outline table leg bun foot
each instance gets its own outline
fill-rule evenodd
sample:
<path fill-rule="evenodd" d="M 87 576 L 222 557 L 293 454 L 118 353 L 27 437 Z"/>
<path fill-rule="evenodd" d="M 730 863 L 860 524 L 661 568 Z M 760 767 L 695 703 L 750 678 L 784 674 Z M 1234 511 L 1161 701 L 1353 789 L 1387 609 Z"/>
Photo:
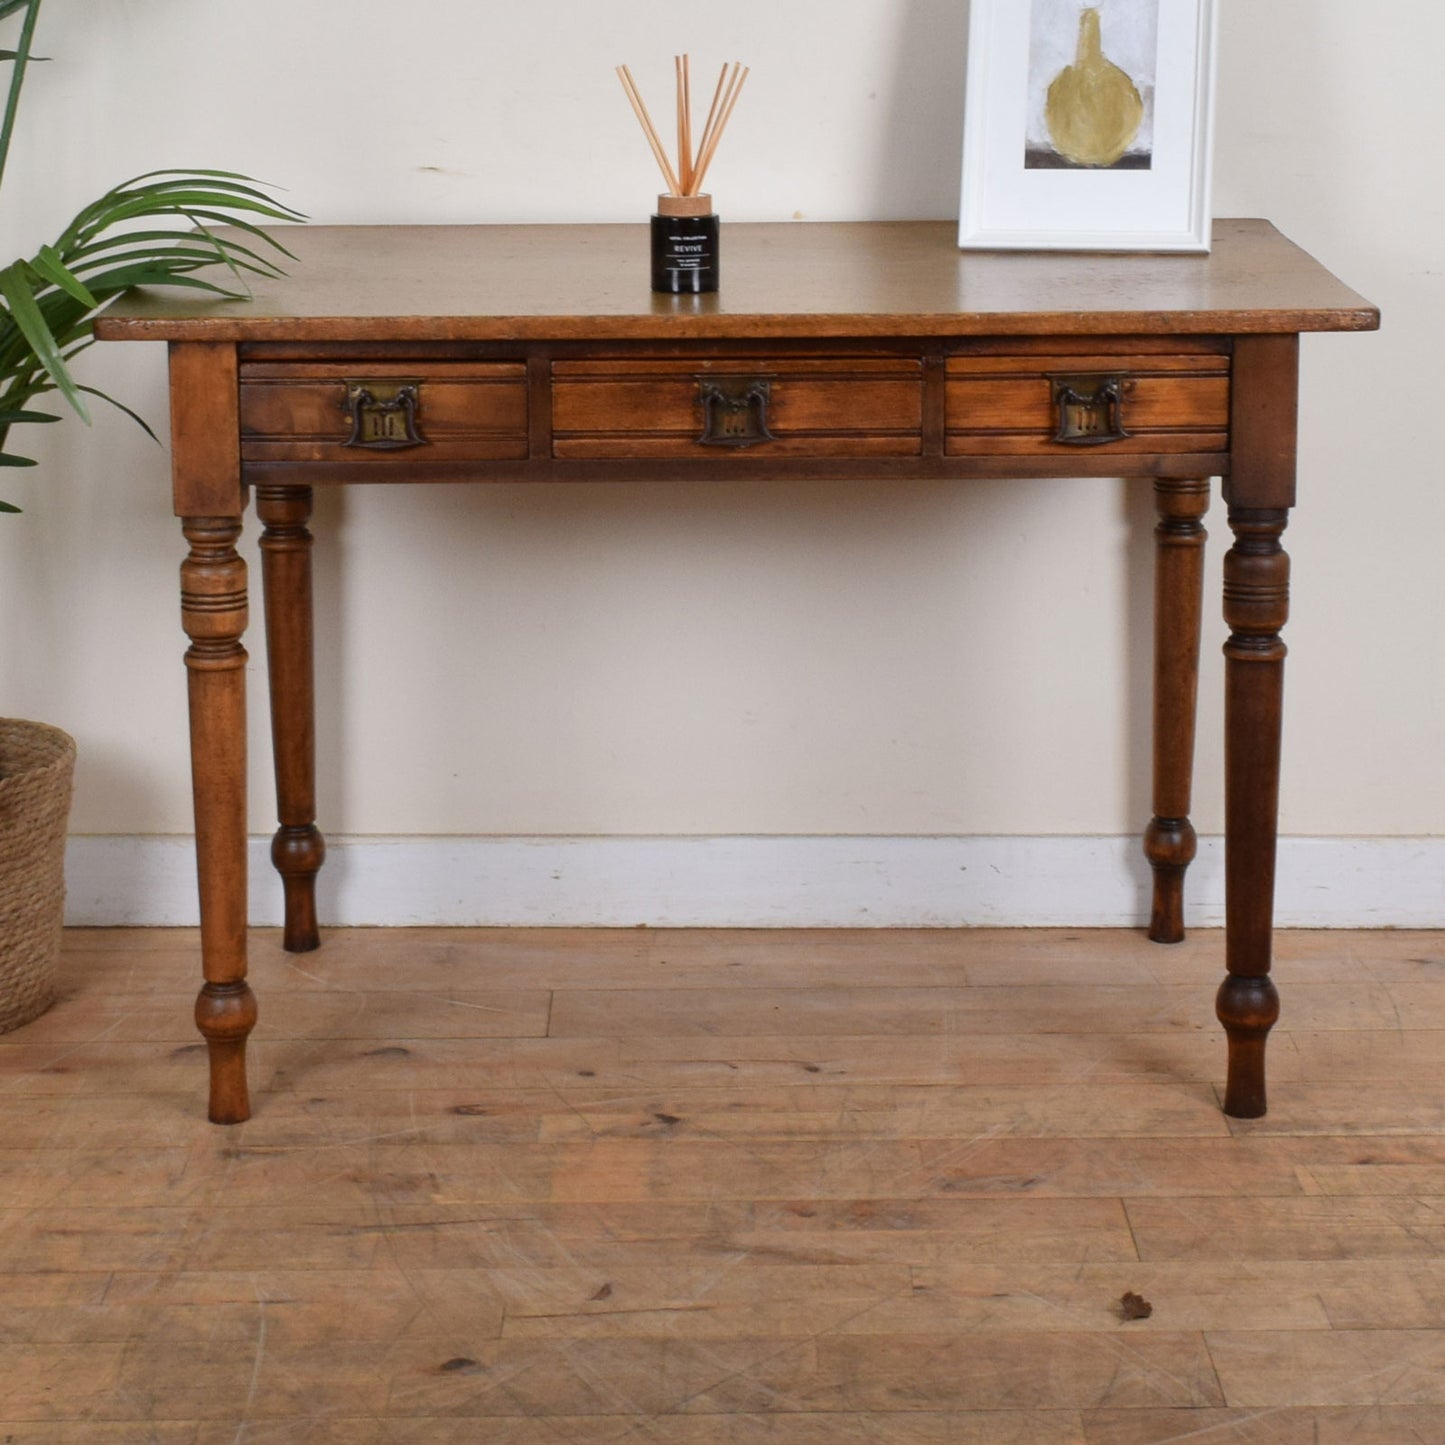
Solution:
<path fill-rule="evenodd" d="M 1183 899 L 1184 869 L 1156 866 L 1154 872 L 1153 901 L 1147 937 L 1151 941 L 1163 944 L 1176 944 L 1184 941 Z"/>
<path fill-rule="evenodd" d="M 315 950 L 320 946 L 319 927 L 315 896 L 316 878 L 325 858 L 325 844 L 323 836 L 314 824 L 279 827 L 272 842 L 271 859 L 283 882 L 285 913 L 283 945 L 286 952 L 297 953 Z"/>
<path fill-rule="evenodd" d="M 1269 976 L 1229 975 L 1221 986 L 1216 1001 L 1217 1014 L 1226 1031 L 1228 1043 L 1228 1067 L 1223 1111 L 1227 1116 L 1238 1118 L 1257 1118 L 1266 1115 L 1265 1054 L 1267 1035 L 1279 1016 L 1279 997 Z"/>
<path fill-rule="evenodd" d="M 208 1117 L 215 1124 L 234 1124 L 246 1121 L 251 1115 L 245 1063 L 246 1041 L 257 1020 L 257 1004 L 249 985 L 245 981 L 227 984 L 206 983 L 200 991 L 195 1012 L 197 1026 L 207 1043 L 210 1066 L 210 1099 Z"/>
<path fill-rule="evenodd" d="M 1182 942 L 1185 936 L 1183 905 L 1185 873 L 1197 850 L 1195 829 L 1187 819 L 1154 817 L 1145 833 L 1144 850 L 1153 871 L 1153 901 L 1148 936 L 1151 941 L 1169 944 Z"/>

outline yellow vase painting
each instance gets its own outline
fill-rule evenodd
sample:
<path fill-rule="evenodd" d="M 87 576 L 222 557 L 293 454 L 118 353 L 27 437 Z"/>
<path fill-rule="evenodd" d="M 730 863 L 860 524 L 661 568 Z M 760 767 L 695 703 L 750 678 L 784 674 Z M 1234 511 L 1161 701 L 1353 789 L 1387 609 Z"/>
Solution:
<path fill-rule="evenodd" d="M 1075 0 L 1034 0 L 1030 74 L 1032 109 L 1025 160 L 1027 168 L 1149 168 L 1152 148 L 1152 87 L 1157 35 L 1158 0 L 1102 0 L 1091 5 Z"/>

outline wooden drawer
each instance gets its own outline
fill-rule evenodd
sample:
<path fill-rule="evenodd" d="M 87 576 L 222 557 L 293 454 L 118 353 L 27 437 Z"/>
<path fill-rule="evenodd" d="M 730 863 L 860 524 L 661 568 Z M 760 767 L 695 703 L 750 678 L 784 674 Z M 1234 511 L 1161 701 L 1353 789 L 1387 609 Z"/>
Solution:
<path fill-rule="evenodd" d="M 1058 456 L 1082 450 L 1130 454 L 1218 453 L 1227 450 L 1229 421 L 1229 356 L 1220 350 L 1164 354 L 1107 352 L 1085 355 L 972 355 L 949 358 L 945 369 L 945 453 L 957 456 Z M 1097 416 L 1102 434 L 1084 434 L 1060 441 L 1062 409 L 1072 397 L 1110 395 L 1117 397 L 1117 408 L 1110 417 Z"/>
<path fill-rule="evenodd" d="M 888 357 L 627 359 L 557 360 L 552 367 L 553 453 L 557 458 L 688 459 L 726 465 L 728 456 L 833 457 L 910 456 L 922 453 L 923 367 L 918 357 Z"/>
<path fill-rule="evenodd" d="M 524 458 L 528 455 L 526 367 L 524 363 L 424 362 L 423 363 L 244 363 L 240 373 L 240 432 L 244 462 L 339 462 L 382 466 L 393 460 L 410 465 L 424 461 L 465 461 Z"/>

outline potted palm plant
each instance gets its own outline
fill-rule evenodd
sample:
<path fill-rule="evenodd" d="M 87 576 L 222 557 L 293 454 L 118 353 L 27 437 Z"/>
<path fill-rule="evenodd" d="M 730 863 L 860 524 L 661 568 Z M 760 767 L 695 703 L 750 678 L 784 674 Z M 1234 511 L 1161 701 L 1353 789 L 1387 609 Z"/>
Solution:
<path fill-rule="evenodd" d="M 0 269 L 0 467 L 35 466 L 34 459 L 11 447 L 14 429 L 59 421 L 59 416 L 34 404 L 48 393 L 57 393 L 72 411 L 88 422 L 87 395 L 118 405 L 149 431 L 144 421 L 114 399 L 76 380 L 70 363 L 91 342 L 93 317 L 119 293 L 136 285 L 187 286 L 222 295 L 243 295 L 245 274 L 276 274 L 275 251 L 285 251 L 256 222 L 302 219 L 245 177 L 231 172 L 195 169 L 154 171 L 115 187 L 81 210 L 56 240 Z M 52 1002 L 63 905 L 63 858 L 75 748 L 67 734 L 44 724 L 0 717 L 0 1032 L 18 1027 L 43 1011 Z M 12 67 L 0 131 L 0 180 L 4 173 L 32 48 L 42 0 L 0 0 L 0 24 L 19 16 L 19 36 L 0 55 Z M 195 274 L 216 265 L 225 269 L 223 280 Z M 20 509 L 0 497 L 0 512 L 15 513 Z"/>

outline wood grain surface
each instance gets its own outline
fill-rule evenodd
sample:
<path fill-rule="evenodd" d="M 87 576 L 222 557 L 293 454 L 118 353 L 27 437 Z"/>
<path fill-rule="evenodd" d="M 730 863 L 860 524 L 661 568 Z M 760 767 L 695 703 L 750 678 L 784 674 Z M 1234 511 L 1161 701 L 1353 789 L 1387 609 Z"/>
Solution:
<path fill-rule="evenodd" d="M 1203 983 L 1218 975 L 1221 937 L 1202 931 L 1166 952 L 1131 932 L 861 932 L 333 930 L 320 952 L 287 956 L 276 932 L 252 937 L 252 973 L 268 1002 L 253 1042 L 253 1119 L 218 1132 L 194 1108 L 206 1057 L 186 1018 L 195 933 L 115 930 L 68 934 L 60 1004 L 0 1043 L 0 1439 L 28 1445 L 215 1445 L 256 1442 L 740 1445 L 1142 1445 L 1187 1440 L 1387 1445 L 1442 1439 L 1445 1391 L 1445 934 L 1280 934 L 1276 950 L 1289 1008 L 1274 1037 L 1272 1112 L 1255 1122 L 1219 1114 L 1220 1048 Z M 1126 1321 L 1117 1302 L 1129 1290 L 1151 1302 L 1151 1316 Z"/>
<path fill-rule="evenodd" d="M 651 292 L 647 227 L 629 225 L 312 227 L 290 228 L 282 238 L 296 256 L 284 278 L 256 280 L 250 301 L 200 301 L 191 293 L 151 291 L 125 296 L 95 322 L 98 338 L 242 341 L 668 340 L 711 337 L 1030 336 L 1084 329 L 1097 334 L 1225 334 L 1374 329 L 1378 312 L 1264 220 L 1220 220 L 1210 256 L 959 252 L 954 224 L 940 221 L 730 224 L 723 220 L 720 290 L 707 296 L 670 296 Z"/>

